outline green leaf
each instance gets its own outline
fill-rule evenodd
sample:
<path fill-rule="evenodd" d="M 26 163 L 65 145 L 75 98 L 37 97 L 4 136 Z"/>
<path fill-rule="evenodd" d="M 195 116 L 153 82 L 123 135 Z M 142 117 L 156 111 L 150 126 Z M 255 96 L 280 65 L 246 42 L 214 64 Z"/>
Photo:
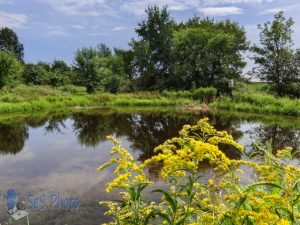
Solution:
<path fill-rule="evenodd" d="M 168 224 L 172 225 L 170 224 L 172 224 L 171 220 L 168 216 L 168 215 L 163 213 L 157 212 L 155 214 L 164 219 L 168 222 Z"/>
<path fill-rule="evenodd" d="M 176 212 L 177 208 L 177 204 L 176 200 L 173 199 L 172 195 L 167 192 L 163 190 L 158 190 L 160 189 L 157 190 L 151 191 L 154 192 L 162 193 L 163 194 L 166 200 L 169 204 L 171 207 L 173 212 Z"/>
<path fill-rule="evenodd" d="M 256 187 L 262 186 L 266 186 L 278 188 L 285 191 L 285 189 L 278 185 L 273 183 L 258 183 L 251 185 L 246 188 L 245 192 L 247 192 L 255 188 Z"/>
<path fill-rule="evenodd" d="M 134 187 L 130 187 L 129 192 L 129 193 L 131 197 L 131 199 L 135 201 L 136 199 L 136 193 Z"/>
<path fill-rule="evenodd" d="M 276 214 L 280 217 L 288 218 L 290 221 L 295 222 L 295 219 L 293 213 L 288 210 L 284 208 L 276 208 L 275 210 Z"/>

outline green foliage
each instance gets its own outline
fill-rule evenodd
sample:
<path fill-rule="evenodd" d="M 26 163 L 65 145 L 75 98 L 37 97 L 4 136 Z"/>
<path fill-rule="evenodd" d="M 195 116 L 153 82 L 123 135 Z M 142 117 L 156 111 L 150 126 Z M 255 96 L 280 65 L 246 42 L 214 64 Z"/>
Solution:
<path fill-rule="evenodd" d="M 232 98 L 226 97 L 222 97 L 216 102 L 212 104 L 218 108 L 223 109 L 227 109 L 248 112 L 270 113 L 287 115 L 296 116 L 300 115 L 300 99 L 291 99 L 287 97 L 276 97 L 273 95 L 268 93 L 269 85 L 265 84 L 249 84 L 243 86 L 238 90 L 235 91 Z"/>
<path fill-rule="evenodd" d="M 194 92 L 185 90 L 183 91 L 163 91 L 162 94 L 165 97 L 173 99 L 182 98 L 187 98 L 192 99 L 203 102 L 211 102 L 215 100 L 217 92 L 217 89 L 216 89 L 212 87 L 208 87 L 204 88 L 199 88 L 193 91 Z"/>
<path fill-rule="evenodd" d="M 284 16 L 283 12 L 278 12 L 275 16 L 273 21 L 269 21 L 262 25 L 257 26 L 260 30 L 260 42 L 261 46 L 254 45 L 252 49 L 256 54 L 253 58 L 258 67 L 254 69 L 254 74 L 260 78 L 269 82 L 272 82 L 276 87 L 275 89 L 278 95 L 292 94 L 295 92 L 288 93 L 288 90 L 285 89 L 285 85 L 289 85 L 294 82 L 299 82 L 300 77 L 300 65 L 298 61 L 298 54 L 294 52 L 292 48 L 293 44 L 292 35 L 292 27 L 294 22 L 291 18 L 287 19 Z"/>
<path fill-rule="evenodd" d="M 183 90 L 185 91 L 166 91 L 166 90 L 162 92 L 162 95 L 165 97 L 174 99 L 179 98 L 192 98 L 192 94 L 193 95 L 191 91 Z"/>
<path fill-rule="evenodd" d="M 24 69 L 23 76 L 23 82 L 26 84 L 41 85 L 45 83 L 45 77 L 47 77 L 47 75 L 48 71 L 44 68 L 44 66 L 38 63 L 39 64 L 26 64 Z"/>
<path fill-rule="evenodd" d="M 101 66 L 98 53 L 96 49 L 90 48 L 84 48 L 80 50 L 78 50 L 75 54 L 75 61 L 74 68 L 75 70 L 81 78 L 81 84 L 86 87 L 86 91 L 89 93 L 94 93 L 99 87 L 103 82 L 105 74 L 104 68 L 101 68 Z"/>
<path fill-rule="evenodd" d="M 292 98 L 300 98 L 300 82 L 291 82 L 284 84 L 285 83 L 281 83 L 276 85 L 271 85 L 270 87 L 270 91 L 272 91 L 276 93 L 280 93 L 280 95 L 285 96 Z"/>
<path fill-rule="evenodd" d="M 24 54 L 24 49 L 23 44 L 20 43 L 18 39 L 18 37 L 14 31 L 6 27 L 4 28 L 0 28 L 0 50 L 3 51 L 10 52 L 19 62 L 23 62 Z"/>
<path fill-rule="evenodd" d="M 137 35 L 140 37 L 140 40 L 133 40 L 130 44 L 134 53 L 133 65 L 134 77 L 138 78 L 137 88 L 144 90 L 162 90 L 166 87 L 170 87 L 171 85 L 173 72 L 172 55 L 172 30 L 174 22 L 170 17 L 169 13 L 166 7 L 161 9 L 157 6 L 149 6 L 146 11 L 147 19 L 141 22 L 136 30 Z"/>
<path fill-rule="evenodd" d="M 245 30 L 236 23 L 228 20 L 218 22 L 208 19 L 201 20 L 197 17 L 190 20 L 185 24 L 180 24 L 178 29 L 174 34 L 173 50 L 175 59 L 175 72 L 179 88 L 192 89 L 191 84 L 195 83 L 197 87 L 202 86 L 207 86 L 216 85 L 216 82 L 221 79 L 229 79 L 241 77 L 241 69 L 246 66 L 241 53 L 247 50 L 248 44 L 246 40 L 246 35 Z"/>
<path fill-rule="evenodd" d="M 66 85 L 71 83 L 75 78 L 74 73 L 71 69 L 65 62 L 59 60 L 55 60 L 51 63 L 47 63 L 41 61 L 36 64 L 26 64 L 25 67 L 23 74 L 23 81 L 25 84 L 34 85 L 49 85 L 53 87 L 56 87 Z"/>
<path fill-rule="evenodd" d="M 19 83 L 23 69 L 23 67 L 21 63 L 17 61 L 13 55 L 11 53 L 3 51 L 0 51 L 0 89 L 7 85 L 8 86 L 13 87 Z"/>
<path fill-rule="evenodd" d="M 208 87 L 206 88 L 199 88 L 194 91 L 192 97 L 193 95 L 193 99 L 208 103 L 214 101 L 216 97 L 217 91 L 218 90 L 212 87 Z"/>
<path fill-rule="evenodd" d="M 74 68 L 78 75 L 79 79 L 79 84 L 85 86 L 88 93 L 95 93 L 96 90 L 109 91 L 115 93 L 119 91 L 123 88 L 123 83 L 125 80 L 124 69 L 124 65 L 121 57 L 116 55 L 112 55 L 108 47 L 102 44 L 97 49 L 91 48 L 84 48 L 76 52 L 75 57 L 75 61 Z"/>
<path fill-rule="evenodd" d="M 64 93 L 69 93 L 75 95 L 81 95 L 85 94 L 85 90 L 84 87 L 77 86 L 73 85 L 64 85 L 66 86 L 61 86 L 59 89 Z"/>

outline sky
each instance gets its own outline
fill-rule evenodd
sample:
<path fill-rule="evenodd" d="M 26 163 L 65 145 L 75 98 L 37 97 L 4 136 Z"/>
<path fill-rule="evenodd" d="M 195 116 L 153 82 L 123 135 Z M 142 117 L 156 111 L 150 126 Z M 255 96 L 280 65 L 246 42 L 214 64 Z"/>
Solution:
<path fill-rule="evenodd" d="M 64 60 L 71 65 L 76 50 L 83 47 L 95 46 L 100 43 L 104 43 L 111 47 L 128 48 L 128 42 L 133 38 L 137 38 L 134 30 L 139 22 L 145 19 L 145 8 L 149 5 L 168 6 L 172 18 L 179 22 L 195 16 L 216 18 L 217 20 L 228 19 L 235 20 L 246 29 L 249 41 L 253 43 L 258 42 L 258 33 L 257 25 L 273 18 L 275 13 L 280 11 L 284 11 L 286 17 L 291 17 L 295 20 L 294 33 L 295 48 L 300 47 L 300 0 L 0 0 L 0 27 L 8 27 L 14 30 L 17 34 L 21 43 L 23 43 L 25 48 L 25 61 L 29 63 L 34 63 L 40 60 L 45 61 Z M 250 62 L 247 67 L 251 66 Z"/>

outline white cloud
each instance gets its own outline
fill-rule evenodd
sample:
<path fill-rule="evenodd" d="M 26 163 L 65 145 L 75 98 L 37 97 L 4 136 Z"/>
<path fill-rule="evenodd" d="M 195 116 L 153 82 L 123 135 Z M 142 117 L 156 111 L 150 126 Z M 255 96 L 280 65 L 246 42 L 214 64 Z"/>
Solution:
<path fill-rule="evenodd" d="M 242 14 L 243 12 L 244 11 L 240 8 L 236 7 L 206 7 L 204 8 L 200 8 L 197 10 L 207 16 L 222 16 L 231 15 Z"/>
<path fill-rule="evenodd" d="M 202 0 L 203 5 L 208 6 L 215 6 L 227 4 L 237 4 L 248 3 L 255 4 L 268 3 L 275 1 L 273 0 Z"/>
<path fill-rule="evenodd" d="M 127 27 L 117 26 L 119 27 L 115 27 L 114 26 L 113 31 L 120 31 L 128 29 Z"/>
<path fill-rule="evenodd" d="M 74 24 L 71 25 L 72 28 L 81 30 L 85 28 L 85 27 L 80 25 Z"/>
<path fill-rule="evenodd" d="M 27 22 L 28 17 L 24 14 L 10 13 L 2 11 L 0 11 L 0 27 L 4 27 L 4 26 L 12 28 L 16 28 L 21 27 Z"/>
<path fill-rule="evenodd" d="M 45 35 L 52 36 L 66 36 L 70 34 L 62 27 L 60 26 L 51 26 L 47 29 L 49 30 L 47 34 Z"/>
<path fill-rule="evenodd" d="M 217 6 L 219 6 L 218 8 L 227 4 L 234 4 L 251 3 L 255 4 L 268 3 L 275 1 L 273 0 L 163 0 L 165 1 L 159 0 L 132 0 L 124 2 L 121 6 L 121 10 L 125 12 L 140 16 L 144 14 L 145 9 L 149 5 L 153 5 L 155 4 L 161 7 L 167 5 L 170 11 L 178 11 L 189 10 L 197 8 L 202 8 L 202 7 L 206 8 L 213 7 L 217 8 Z M 234 7 L 227 7 L 228 9 L 227 9 L 224 6 L 223 10 L 228 10 L 230 9 L 228 8 L 236 8 Z M 238 11 L 233 12 L 238 14 Z"/>
<path fill-rule="evenodd" d="M 201 1 L 197 0 L 163 0 L 165 1 L 157 0 L 151 0 L 153 1 L 145 0 L 133 0 L 125 2 L 121 6 L 121 10 L 125 12 L 140 16 L 144 14 L 146 8 L 150 5 L 157 5 L 160 7 L 168 5 L 169 10 L 174 11 L 181 11 L 200 6 Z"/>
<path fill-rule="evenodd" d="M 66 15 L 75 16 L 79 15 L 90 16 L 99 16 L 99 10 L 95 9 L 100 6 L 105 8 L 106 4 L 106 0 L 43 0 L 46 2 L 53 8 L 58 11 Z"/>
<path fill-rule="evenodd" d="M 259 13 L 262 14 L 273 14 L 277 13 L 281 11 L 288 12 L 294 10 L 298 10 L 300 6 L 300 4 L 294 4 L 296 5 L 291 5 L 283 7 L 273 8 L 264 10 Z"/>

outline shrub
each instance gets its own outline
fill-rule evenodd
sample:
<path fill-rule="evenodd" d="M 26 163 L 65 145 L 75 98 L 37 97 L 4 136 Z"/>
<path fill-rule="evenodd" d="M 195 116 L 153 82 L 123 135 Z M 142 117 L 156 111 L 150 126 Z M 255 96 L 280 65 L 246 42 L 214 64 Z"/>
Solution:
<path fill-rule="evenodd" d="M 67 85 L 60 87 L 60 90 L 63 92 L 73 94 L 85 94 L 85 88 L 83 87 L 81 87 L 73 85 Z"/>
<path fill-rule="evenodd" d="M 192 95 L 193 99 L 202 101 L 203 102 L 210 102 L 214 101 L 217 93 L 217 89 L 216 89 L 212 87 L 207 87 L 205 88 L 199 88 L 194 91 Z"/>
<path fill-rule="evenodd" d="M 298 224 L 300 220 L 300 169 L 288 163 L 292 158 L 291 147 L 278 151 L 276 156 L 272 154 L 272 149 L 263 147 L 258 145 L 255 154 L 263 155 L 255 161 L 247 160 L 237 160 L 229 159 L 223 152 L 220 146 L 232 146 L 238 151 L 243 152 L 243 147 L 239 144 L 226 132 L 218 131 L 208 124 L 207 119 L 202 119 L 195 126 L 185 125 L 177 137 L 170 139 L 155 149 L 156 155 L 142 163 L 138 163 L 126 149 L 122 148 L 119 142 L 110 136 L 115 145 L 112 150 L 112 154 L 117 156 L 98 168 L 99 172 L 108 167 L 114 165 L 116 178 L 106 186 L 108 192 L 116 188 L 122 190 L 121 194 L 122 200 L 114 202 L 100 202 L 108 206 L 109 210 L 107 214 L 115 217 L 115 222 L 109 223 L 122 225 L 129 224 L 142 225 L 153 224 L 167 224 L 171 225 L 178 224 L 209 224 L 213 225 L 226 224 L 276 224 L 280 225 L 291 224 Z M 145 200 L 143 193 L 147 187 L 153 184 L 148 180 L 145 170 L 154 163 L 161 165 L 159 170 L 162 178 L 167 182 L 167 190 L 154 190 L 163 196 L 161 202 L 150 202 Z M 209 180 L 200 179 L 199 165 L 204 162 L 209 163 L 214 169 Z M 241 176 L 246 170 L 248 174 Z"/>
<path fill-rule="evenodd" d="M 162 96 L 169 98 L 175 99 L 178 98 L 190 98 L 192 97 L 192 93 L 191 91 L 183 90 L 181 91 L 164 91 L 162 92 Z"/>
<path fill-rule="evenodd" d="M 283 84 L 272 85 L 271 87 L 271 91 L 273 91 L 277 93 L 281 93 L 282 96 L 287 96 L 291 98 L 299 98 L 300 96 L 300 82 L 295 82 L 291 83 Z"/>
<path fill-rule="evenodd" d="M 7 85 L 8 86 L 13 87 L 17 85 L 20 81 L 21 75 L 23 71 L 23 67 L 21 63 L 17 61 L 17 60 L 11 53 L 5 52 L 0 50 L 0 89 Z"/>

